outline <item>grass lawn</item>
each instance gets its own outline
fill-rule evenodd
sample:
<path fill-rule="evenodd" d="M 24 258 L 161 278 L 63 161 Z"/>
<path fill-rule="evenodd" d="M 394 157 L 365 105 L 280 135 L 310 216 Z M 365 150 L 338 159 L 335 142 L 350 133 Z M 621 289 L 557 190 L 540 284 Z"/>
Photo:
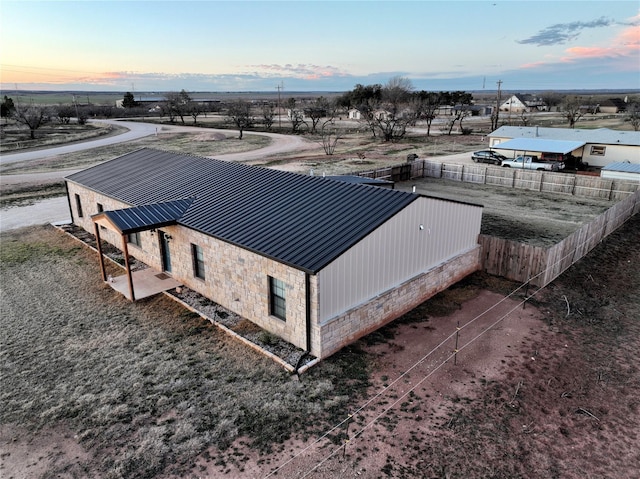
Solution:
<path fill-rule="evenodd" d="M 59 471 L 49 471 L 49 478 L 66 469 L 79 477 L 99 473 L 115 477 L 154 477 L 163 471 L 179 474 L 192 468 L 194 458 L 213 444 L 221 453 L 210 461 L 241 464 L 244 456 L 228 449 L 234 440 L 245 435 L 252 450 L 270 452 L 297 431 L 311 436 L 342 412 L 346 404 L 357 398 L 369 381 L 364 355 L 351 347 L 297 381 L 272 362 L 219 332 L 214 326 L 162 296 L 130 304 L 102 283 L 95 255 L 55 229 L 38 227 L 2 235 L 0 262 L 2 314 L 0 333 L 1 402 L 0 425 L 18 425 L 30 431 L 60 427 L 70 428 L 93 454 L 90 463 L 62 464 Z"/>

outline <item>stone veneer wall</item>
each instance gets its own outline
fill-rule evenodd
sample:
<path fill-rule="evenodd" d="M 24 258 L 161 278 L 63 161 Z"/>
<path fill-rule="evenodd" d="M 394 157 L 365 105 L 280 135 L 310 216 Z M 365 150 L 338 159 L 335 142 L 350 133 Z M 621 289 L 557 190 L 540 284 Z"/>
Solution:
<path fill-rule="evenodd" d="M 160 228 L 171 237 L 169 245 L 172 267 L 171 276 L 185 285 L 219 304 L 302 349 L 306 349 L 306 301 L 304 272 L 191 229 L 176 225 Z M 68 188 L 72 207 L 74 223 L 93 234 L 95 226 L 90 216 L 97 213 L 97 203 L 101 203 L 106 211 L 130 206 L 70 182 Z M 140 232 L 141 247 L 128 244 L 129 254 L 159 271 L 162 266 L 158 233 Z M 269 296 L 269 275 L 286 282 L 286 322 L 270 315 Z M 194 274 L 191 244 L 202 246 L 205 262 L 205 279 L 196 278 Z M 107 229 L 100 229 L 102 240 L 122 249 L 121 235 Z M 75 192 L 81 196 L 83 218 L 78 218 L 74 196 Z M 312 296 L 318 296 L 313 294 L 314 283 L 312 281 Z M 312 301 L 316 306 L 318 301 Z"/>
<path fill-rule="evenodd" d="M 210 299 L 302 349 L 306 349 L 306 312 L 305 273 L 299 270 L 182 226 L 170 226 L 161 229 L 171 236 L 170 247 L 172 263 L 172 277 Z M 321 325 L 318 320 L 318 276 L 310 275 L 311 321 L 311 354 L 319 358 L 325 358 L 358 339 L 399 317 L 469 274 L 480 269 L 480 247 L 478 246 L 385 293 Z M 106 211 L 130 206 L 68 181 L 68 187 L 74 223 L 93 234 L 95 228 L 90 216 L 97 213 L 97 203 L 101 203 Z M 129 254 L 159 271 L 162 267 L 158 235 L 141 231 L 141 247 L 129 244 Z M 269 314 L 269 292 L 268 275 L 277 278 L 287 283 L 287 320 L 283 321 Z M 205 260 L 205 280 L 194 277 L 191 249 L 191 244 L 202 246 Z M 102 228 L 100 238 L 122 249 L 121 235 Z M 75 192 L 81 196 L 83 218 L 78 218 L 74 196 Z"/>
<path fill-rule="evenodd" d="M 401 316 L 426 300 L 472 273 L 481 270 L 480 245 L 412 279 L 358 307 L 354 308 L 322 325 L 318 325 L 317 320 L 313 322 L 312 336 L 313 350 L 319 351 L 318 357 L 324 358 L 336 352 L 345 346 Z"/>

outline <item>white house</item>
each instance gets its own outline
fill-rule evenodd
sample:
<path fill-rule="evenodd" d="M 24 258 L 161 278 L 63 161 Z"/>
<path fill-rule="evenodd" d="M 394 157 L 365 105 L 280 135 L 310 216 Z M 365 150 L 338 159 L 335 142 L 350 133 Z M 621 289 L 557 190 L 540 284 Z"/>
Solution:
<path fill-rule="evenodd" d="M 500 105 L 500 111 L 516 113 L 540 111 L 547 111 L 547 104 L 540 98 L 532 95 L 515 94 L 511 96 Z"/>
<path fill-rule="evenodd" d="M 603 128 L 591 130 L 587 129 L 553 128 L 535 127 L 502 126 L 489 135 L 489 146 L 493 149 L 500 150 L 500 146 L 510 140 L 524 138 L 538 140 L 553 140 L 565 142 L 571 142 L 571 150 L 567 152 L 592 166 L 602 167 L 611 163 L 627 161 L 634 164 L 640 164 L 640 132 L 632 131 L 620 131 Z M 529 146 L 530 150 L 526 153 L 539 153 L 548 152 L 543 149 L 537 150 L 535 146 Z M 541 149 L 545 143 L 539 142 Z"/>

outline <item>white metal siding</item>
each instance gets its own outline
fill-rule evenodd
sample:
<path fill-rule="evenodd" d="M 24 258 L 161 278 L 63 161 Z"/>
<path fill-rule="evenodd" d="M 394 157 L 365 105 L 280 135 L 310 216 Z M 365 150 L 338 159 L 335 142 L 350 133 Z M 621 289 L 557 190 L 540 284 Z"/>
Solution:
<path fill-rule="evenodd" d="M 407 207 L 329 265 L 319 272 L 319 321 L 322 323 L 436 266 L 457 255 L 475 247 L 480 230 L 482 207 L 431 198 L 421 197 Z"/>
<path fill-rule="evenodd" d="M 620 145 L 596 144 L 587 143 L 584 148 L 583 161 L 585 161 L 591 166 L 599 166 L 601 167 L 616 162 L 628 161 L 635 164 L 640 164 L 640 148 L 636 146 Z M 591 146 L 602 146 L 606 148 L 604 155 L 591 155 Z"/>

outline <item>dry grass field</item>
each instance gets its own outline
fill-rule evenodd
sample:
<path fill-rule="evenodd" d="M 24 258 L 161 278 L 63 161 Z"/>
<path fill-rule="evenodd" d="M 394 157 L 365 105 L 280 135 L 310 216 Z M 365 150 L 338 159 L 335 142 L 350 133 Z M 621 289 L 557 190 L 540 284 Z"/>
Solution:
<path fill-rule="evenodd" d="M 2 313 L 0 336 L 1 377 L 0 446 L 0 473 L 3 477 L 74 478 L 264 477 L 345 418 L 345 413 L 368 401 L 425 354 L 424 347 L 408 348 L 406 338 L 438 336 L 445 315 L 456 314 L 491 289 L 493 297 L 502 297 L 518 285 L 477 273 L 399 320 L 327 360 L 300 378 L 289 376 L 271 362 L 221 334 L 210 325 L 162 296 L 130 304 L 101 282 L 95 255 L 53 228 L 34 228 L 1 235 Z M 399 387 L 353 420 L 352 433 L 380 413 L 376 427 L 361 434 L 346 451 L 315 467 L 348 434 L 341 427 L 321 441 L 320 453 L 299 454 L 277 477 L 318 477 L 567 478 L 604 477 L 633 478 L 640 467 L 640 376 L 638 370 L 640 339 L 638 285 L 640 281 L 640 219 L 638 215 L 533 299 L 524 311 L 542 318 L 535 330 L 512 343 L 506 324 L 495 330 L 497 345 L 514 344 L 502 358 L 490 348 L 471 362 L 462 355 L 456 374 L 430 378 L 402 399 L 408 388 L 425 378 L 420 374 L 400 380 Z M 492 376 L 476 373 L 477 366 L 493 370 Z M 434 396 L 434 389 L 448 385 L 447 394 Z"/>

